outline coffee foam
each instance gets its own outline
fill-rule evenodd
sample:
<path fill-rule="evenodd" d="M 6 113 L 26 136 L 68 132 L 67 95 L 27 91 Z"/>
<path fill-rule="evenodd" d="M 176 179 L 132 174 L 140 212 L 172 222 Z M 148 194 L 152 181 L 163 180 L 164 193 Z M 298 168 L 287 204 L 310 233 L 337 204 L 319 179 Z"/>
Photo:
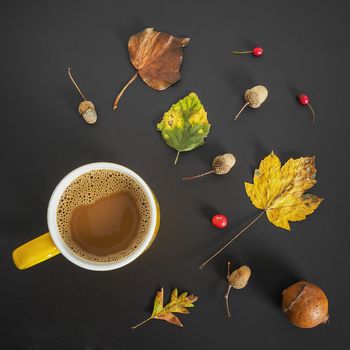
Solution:
<path fill-rule="evenodd" d="M 59 201 L 56 218 L 59 231 L 66 245 L 74 252 L 81 257 L 90 261 L 103 263 L 116 261 L 128 256 L 142 243 L 149 229 L 151 221 L 151 213 L 148 201 L 147 196 L 141 186 L 133 179 L 127 175 L 113 170 L 101 169 L 90 171 L 76 178 L 64 191 Z M 140 227 L 137 235 L 128 248 L 112 255 L 102 256 L 97 256 L 82 249 L 72 238 L 70 230 L 70 223 L 73 211 L 78 206 L 91 204 L 102 198 L 121 191 L 126 191 L 133 196 L 141 216 Z"/>

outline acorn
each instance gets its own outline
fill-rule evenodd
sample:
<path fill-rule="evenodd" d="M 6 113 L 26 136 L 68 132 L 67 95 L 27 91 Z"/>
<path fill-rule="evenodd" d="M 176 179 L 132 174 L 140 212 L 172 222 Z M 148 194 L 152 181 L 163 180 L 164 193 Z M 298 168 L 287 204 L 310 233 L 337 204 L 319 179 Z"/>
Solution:
<path fill-rule="evenodd" d="M 262 85 L 257 85 L 245 91 L 244 97 L 245 103 L 239 112 L 235 115 L 234 120 L 238 120 L 237 119 L 246 107 L 248 106 L 255 109 L 260 107 L 263 102 L 264 104 L 264 102 L 268 96 L 268 91 L 266 87 Z"/>
<path fill-rule="evenodd" d="M 300 281 L 290 286 L 282 292 L 282 310 L 292 324 L 301 328 L 312 328 L 327 322 L 329 318 L 328 309 L 328 300 L 326 295 L 321 288 L 307 281 Z"/>
<path fill-rule="evenodd" d="M 245 288 L 248 283 L 249 279 L 251 275 L 251 270 L 248 266 L 244 265 L 235 270 L 231 273 L 230 272 L 230 262 L 228 262 L 227 267 L 227 274 L 228 288 L 226 293 L 224 297 L 226 302 L 226 308 L 228 317 L 232 317 L 231 316 L 229 305 L 229 294 L 231 290 L 231 288 L 237 289 L 241 289 Z"/>
<path fill-rule="evenodd" d="M 95 108 L 92 102 L 87 100 L 83 100 L 79 105 L 78 110 L 79 113 L 88 124 L 94 124 L 97 120 L 97 116 Z"/>
<path fill-rule="evenodd" d="M 228 277 L 228 281 L 229 285 L 233 287 L 235 289 L 243 289 L 247 284 L 251 274 L 251 269 L 247 266 L 244 265 L 232 272 Z"/>
<path fill-rule="evenodd" d="M 236 159 L 234 155 L 230 153 L 226 153 L 226 154 L 216 156 L 213 161 L 211 166 L 212 168 L 211 170 L 201 174 L 189 177 L 184 177 L 181 179 L 186 180 L 191 180 L 205 176 L 213 173 L 217 175 L 223 175 L 228 173 L 236 163 Z"/>
<path fill-rule="evenodd" d="M 91 124 L 95 124 L 97 120 L 97 115 L 96 110 L 94 104 L 85 97 L 78 85 L 74 79 L 71 73 L 71 69 L 72 68 L 68 67 L 68 74 L 70 79 L 77 90 L 83 99 L 83 101 L 79 104 L 78 111 L 81 116 L 82 116 L 86 123 Z"/>
<path fill-rule="evenodd" d="M 236 159 L 234 155 L 230 153 L 226 153 L 226 154 L 216 156 L 213 161 L 212 164 L 212 168 L 213 172 L 217 175 L 223 175 L 228 173 L 236 163 Z"/>

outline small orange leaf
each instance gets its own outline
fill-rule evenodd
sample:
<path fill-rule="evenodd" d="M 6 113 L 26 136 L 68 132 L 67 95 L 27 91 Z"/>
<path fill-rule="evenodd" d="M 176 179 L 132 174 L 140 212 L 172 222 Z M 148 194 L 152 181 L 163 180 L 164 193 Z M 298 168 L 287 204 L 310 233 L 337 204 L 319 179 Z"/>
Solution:
<path fill-rule="evenodd" d="M 158 319 L 163 320 L 180 327 L 184 327 L 179 319 L 174 313 L 189 314 L 190 312 L 186 309 L 194 306 L 194 302 L 197 302 L 198 297 L 194 295 L 188 295 L 187 291 L 179 295 L 178 296 L 178 291 L 175 287 L 171 295 L 170 301 L 167 305 L 163 306 L 164 291 L 162 287 L 157 293 L 154 302 L 154 306 L 153 311 L 150 317 L 132 328 L 134 329 L 152 319 Z"/>

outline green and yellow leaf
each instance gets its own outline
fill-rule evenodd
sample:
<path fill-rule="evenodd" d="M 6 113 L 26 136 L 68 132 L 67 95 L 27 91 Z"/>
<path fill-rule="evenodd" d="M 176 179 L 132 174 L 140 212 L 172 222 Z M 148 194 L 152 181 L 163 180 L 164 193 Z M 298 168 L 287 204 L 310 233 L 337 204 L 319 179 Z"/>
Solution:
<path fill-rule="evenodd" d="M 210 125 L 207 118 L 207 114 L 197 95 L 192 92 L 187 96 L 180 100 L 169 109 L 163 116 L 162 120 L 157 124 L 157 128 L 161 133 L 162 137 L 168 146 L 179 152 L 177 153 L 190 151 L 204 144 L 204 140 L 207 136 L 210 130 Z"/>

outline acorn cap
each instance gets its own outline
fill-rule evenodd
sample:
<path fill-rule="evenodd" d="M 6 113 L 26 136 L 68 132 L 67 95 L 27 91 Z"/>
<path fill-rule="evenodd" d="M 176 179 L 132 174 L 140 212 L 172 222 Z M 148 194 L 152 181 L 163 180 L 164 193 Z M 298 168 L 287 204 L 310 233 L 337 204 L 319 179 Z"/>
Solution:
<path fill-rule="evenodd" d="M 87 111 L 87 109 L 95 109 L 95 108 L 92 102 L 87 100 L 82 101 L 79 105 L 78 110 L 78 111 L 80 115 L 81 115 Z"/>
<path fill-rule="evenodd" d="M 228 173 L 235 164 L 236 163 L 236 159 L 233 154 L 229 153 L 225 153 L 227 154 L 220 155 L 215 157 L 212 163 L 212 168 L 215 174 L 219 175 L 223 175 Z"/>

